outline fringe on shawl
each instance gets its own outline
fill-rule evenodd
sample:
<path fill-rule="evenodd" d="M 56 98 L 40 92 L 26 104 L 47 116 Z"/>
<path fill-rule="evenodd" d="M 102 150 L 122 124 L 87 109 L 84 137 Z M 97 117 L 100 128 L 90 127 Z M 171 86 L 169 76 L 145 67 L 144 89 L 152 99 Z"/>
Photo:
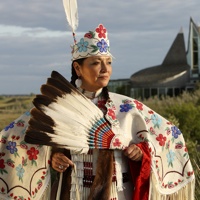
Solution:
<path fill-rule="evenodd" d="M 169 195 L 165 195 L 160 193 L 159 192 L 156 187 L 156 181 L 154 173 L 151 173 L 151 177 L 150 178 L 151 180 L 149 194 L 149 200 L 182 200 L 194 200 L 195 198 L 195 179 L 190 182 L 185 186 L 179 190 L 179 191 Z"/>
<path fill-rule="evenodd" d="M 51 188 L 51 181 L 50 181 L 45 190 L 41 198 L 39 199 L 42 200 L 50 200 Z"/>

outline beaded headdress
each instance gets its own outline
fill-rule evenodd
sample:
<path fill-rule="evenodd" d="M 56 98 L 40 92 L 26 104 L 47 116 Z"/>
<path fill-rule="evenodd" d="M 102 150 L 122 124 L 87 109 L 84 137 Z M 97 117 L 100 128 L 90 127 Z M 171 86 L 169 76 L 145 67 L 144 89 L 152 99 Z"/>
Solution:
<path fill-rule="evenodd" d="M 78 10 L 77 1 L 75 0 L 63 0 L 64 7 L 68 23 L 71 28 L 74 40 L 74 44 L 72 46 L 72 60 L 75 60 L 92 56 L 100 56 L 102 55 L 107 56 L 111 56 L 109 42 L 107 35 L 107 31 L 105 27 L 101 24 L 93 31 L 89 31 L 81 38 L 79 42 L 76 41 L 76 37 L 75 30 L 77 29 L 78 25 Z"/>
<path fill-rule="evenodd" d="M 103 55 L 107 56 L 111 56 L 109 42 L 107 35 L 107 31 L 105 27 L 101 24 L 93 31 L 90 31 L 85 34 L 83 38 L 81 38 L 79 42 L 74 44 L 72 48 L 72 59 L 74 60 L 91 56 L 99 56 Z"/>

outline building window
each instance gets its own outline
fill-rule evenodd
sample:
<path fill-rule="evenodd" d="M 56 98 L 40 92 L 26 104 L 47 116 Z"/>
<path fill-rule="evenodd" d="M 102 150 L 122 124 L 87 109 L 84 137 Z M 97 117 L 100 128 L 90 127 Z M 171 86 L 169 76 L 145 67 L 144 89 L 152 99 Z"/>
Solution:
<path fill-rule="evenodd" d="M 175 88 L 174 91 L 175 96 L 178 96 L 179 95 L 181 91 L 180 88 Z"/>
<path fill-rule="evenodd" d="M 158 95 L 158 89 L 156 88 L 151 88 L 151 96 L 155 96 Z"/>
<path fill-rule="evenodd" d="M 196 69 L 198 68 L 198 42 L 197 38 L 193 38 L 193 68 Z"/>
<path fill-rule="evenodd" d="M 166 94 L 165 88 L 159 88 L 159 97 L 165 96 Z"/>
<path fill-rule="evenodd" d="M 173 95 L 174 97 L 173 88 L 168 88 L 167 91 L 167 95 L 172 97 Z"/>
<path fill-rule="evenodd" d="M 145 88 L 144 91 L 144 98 L 147 99 L 150 97 L 150 89 L 149 88 Z"/>

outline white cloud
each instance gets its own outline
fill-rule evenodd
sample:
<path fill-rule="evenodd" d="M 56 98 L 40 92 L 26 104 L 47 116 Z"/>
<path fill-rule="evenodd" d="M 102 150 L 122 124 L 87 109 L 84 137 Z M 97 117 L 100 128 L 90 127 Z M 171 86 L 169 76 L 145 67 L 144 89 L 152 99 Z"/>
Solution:
<path fill-rule="evenodd" d="M 187 46 L 187 38 L 190 16 L 199 24 L 199 10 L 200 4 L 199 0 L 190 0 L 186 1 L 180 0 L 128 0 L 124 1 L 108 0 L 95 1 L 93 0 L 78 0 L 79 10 L 79 26 L 77 30 L 77 40 L 83 36 L 83 32 L 94 29 L 99 23 L 103 23 L 108 29 L 112 53 L 116 58 L 113 63 L 113 73 L 112 78 L 129 78 L 131 74 L 141 69 L 155 65 L 161 64 L 170 47 L 181 27 L 183 27 Z M 0 8 L 0 93 L 18 93 L 25 92 L 29 93 L 34 92 L 40 83 L 46 80 L 52 70 L 58 70 L 70 80 L 70 45 L 73 41 L 66 19 L 62 3 L 62 1 L 36 0 L 18 0 L 14 5 L 12 0 L 1 1 Z"/>

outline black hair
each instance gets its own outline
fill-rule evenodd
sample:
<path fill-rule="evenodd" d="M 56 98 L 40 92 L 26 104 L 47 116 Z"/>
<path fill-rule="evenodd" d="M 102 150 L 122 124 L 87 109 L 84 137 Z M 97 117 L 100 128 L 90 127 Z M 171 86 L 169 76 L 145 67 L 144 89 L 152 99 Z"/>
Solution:
<path fill-rule="evenodd" d="M 73 66 L 73 63 L 76 62 L 80 65 L 83 65 L 83 63 L 86 58 L 81 58 L 83 59 L 78 59 L 73 61 L 71 65 L 71 81 L 70 83 L 74 86 L 76 87 L 75 81 L 76 81 L 77 78 L 78 80 L 78 75 L 77 75 L 75 70 Z M 108 87 L 106 87 L 108 86 L 104 87 L 102 91 L 103 96 L 107 101 L 109 98 Z"/>

